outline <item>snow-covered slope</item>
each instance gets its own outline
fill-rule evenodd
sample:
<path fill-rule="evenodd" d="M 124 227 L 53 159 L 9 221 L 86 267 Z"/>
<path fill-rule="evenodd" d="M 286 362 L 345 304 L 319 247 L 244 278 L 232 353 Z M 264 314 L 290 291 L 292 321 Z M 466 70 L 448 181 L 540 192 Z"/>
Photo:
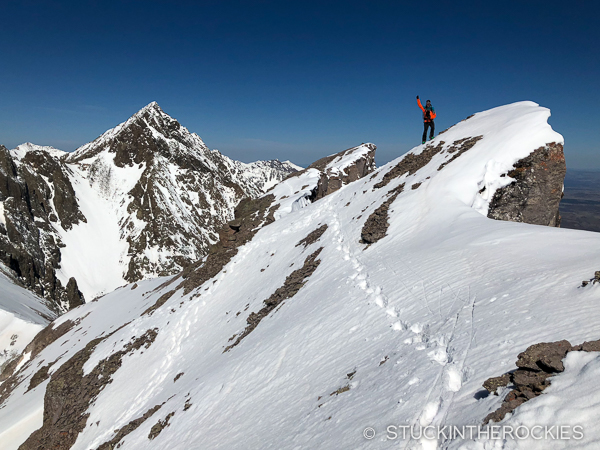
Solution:
<path fill-rule="evenodd" d="M 188 131 L 153 102 L 140 110 L 126 121 L 70 154 L 48 147 L 25 143 L 4 156 L 8 181 L 19 188 L 18 204 L 6 203 L 14 192 L 0 192 L 0 207 L 9 211 L 15 231 L 0 238 L 0 259 L 15 266 L 18 272 L 41 274 L 31 280 L 18 273 L 32 290 L 56 301 L 59 311 L 75 306 L 81 302 L 63 297 L 71 278 L 70 292 L 81 292 L 88 301 L 129 282 L 176 273 L 190 263 L 202 258 L 217 239 L 216 229 L 233 217 L 233 209 L 243 197 L 257 197 L 298 168 L 289 162 L 263 161 L 247 164 L 232 160 L 215 150 L 210 151 L 199 136 Z M 9 258 L 19 250 L 20 254 L 15 263 Z"/>
<path fill-rule="evenodd" d="M 0 262 L 0 374 L 6 364 L 17 357 L 38 332 L 56 318 L 56 314 L 46 305 L 46 301 L 36 296 L 22 287 L 16 284 L 8 269 Z"/>
<path fill-rule="evenodd" d="M 550 111 L 528 101 L 481 112 L 369 175 L 301 208 L 292 208 L 261 229 L 234 253 L 224 244 L 222 251 L 234 255 L 213 277 L 207 268 L 218 255 L 180 277 L 161 278 L 126 286 L 62 316 L 53 325 L 57 337 L 8 380 L 11 391 L 1 385 L 0 438 L 6 449 L 59 445 L 63 448 L 179 449 L 414 448 L 512 448 L 513 441 L 476 442 L 395 438 L 385 430 L 389 426 L 477 425 L 502 402 L 502 397 L 480 395 L 483 381 L 512 369 L 517 354 L 536 342 L 567 339 L 574 343 L 600 338 L 598 310 L 600 284 L 578 287 L 599 269 L 600 234 L 488 219 L 492 191 L 510 182 L 506 174 L 515 163 L 540 148 L 563 140 L 546 122 Z M 565 389 L 569 397 L 580 396 L 600 370 L 593 355 L 581 362 L 576 355 L 567 360 L 567 368 L 549 394 Z M 594 414 L 579 417 L 586 433 L 578 448 L 598 448 Z M 526 448 L 565 448 L 565 440 L 531 441 Z M 531 425 L 536 414 L 517 410 L 514 417 Z M 254 216 L 274 212 L 274 194 Z M 544 394 L 523 405 L 533 409 L 547 398 Z M 579 387 L 572 382 L 578 372 L 586 383 Z M 590 402 L 597 405 L 600 395 L 591 391 Z M 564 394 L 556 404 L 573 405 Z M 547 412 L 544 422 L 561 419 Z M 294 176 L 276 189 L 299 181 Z M 242 218 L 239 234 L 246 232 Z"/>

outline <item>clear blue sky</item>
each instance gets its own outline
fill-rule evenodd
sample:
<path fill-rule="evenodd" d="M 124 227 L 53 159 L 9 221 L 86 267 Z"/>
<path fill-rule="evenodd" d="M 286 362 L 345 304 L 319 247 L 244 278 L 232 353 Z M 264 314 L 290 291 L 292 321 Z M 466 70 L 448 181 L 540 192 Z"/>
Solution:
<path fill-rule="evenodd" d="M 598 40 L 600 1 L 395 1 L 345 2 L 229 1 L 167 2 L 147 1 L 2 1 L 0 5 L 2 36 L 0 43 L 0 143 L 10 148 L 27 141 L 71 151 L 121 122 L 151 101 L 157 101 L 165 111 L 202 137 L 208 146 L 243 161 L 272 158 L 289 159 L 303 166 L 320 157 L 367 141 L 378 145 L 378 163 L 388 162 L 421 142 L 422 121 L 414 96 L 431 99 L 438 114 L 435 131 L 440 131 L 475 112 L 515 101 L 532 100 L 552 110 L 551 125 L 564 136 L 568 167 L 600 169 L 598 133 L 600 121 L 600 64 Z"/>

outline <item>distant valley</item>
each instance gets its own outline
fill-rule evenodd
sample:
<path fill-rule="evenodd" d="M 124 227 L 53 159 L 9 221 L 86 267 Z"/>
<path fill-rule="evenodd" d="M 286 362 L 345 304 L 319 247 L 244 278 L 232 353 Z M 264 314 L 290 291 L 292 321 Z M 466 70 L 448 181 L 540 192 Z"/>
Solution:
<path fill-rule="evenodd" d="M 600 232 L 600 171 L 584 171 L 568 169 L 565 179 L 565 183 L 564 196 L 560 203 L 561 223 L 561 228 L 579 229 Z"/>

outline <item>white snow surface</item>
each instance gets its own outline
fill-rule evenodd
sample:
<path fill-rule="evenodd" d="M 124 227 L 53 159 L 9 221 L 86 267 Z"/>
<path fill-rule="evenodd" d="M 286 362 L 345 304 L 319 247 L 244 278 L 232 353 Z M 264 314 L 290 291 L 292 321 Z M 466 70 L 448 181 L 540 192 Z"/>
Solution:
<path fill-rule="evenodd" d="M 436 169 L 452 155 L 440 153 L 414 175 L 398 177 L 381 189 L 373 188 L 400 158 L 379 169 L 375 177 L 367 176 L 318 201 L 280 216 L 278 220 L 260 230 L 215 277 L 185 296 L 181 288 L 151 315 L 140 315 L 162 295 L 179 285 L 160 286 L 166 279 L 151 280 L 121 288 L 58 319 L 55 326 L 66 320 L 81 320 L 77 327 L 44 349 L 19 373 L 23 380 L 0 410 L 0 441 L 5 449 L 16 449 L 42 422 L 44 395 L 48 380 L 25 394 L 30 379 L 40 364 L 55 361 L 51 374 L 93 338 L 114 332 L 97 346 L 84 368 L 85 372 L 150 328 L 159 330 L 153 345 L 125 355 L 122 365 L 89 408 L 90 417 L 72 449 L 92 449 L 113 438 L 116 431 L 160 403 L 164 406 L 121 441 L 121 449 L 310 449 L 568 448 L 574 441 L 499 442 L 391 440 L 384 430 L 391 425 L 479 425 L 487 414 L 499 407 L 503 397 L 478 395 L 485 380 L 513 369 L 518 354 L 532 344 L 567 339 L 573 344 L 600 338 L 600 285 L 579 286 L 598 269 L 600 237 L 597 233 L 491 220 L 484 215 L 487 200 L 478 194 L 483 182 L 496 186 L 503 170 L 543 145 L 563 140 L 547 123 L 549 111 L 532 102 L 521 102 L 479 113 L 433 140 L 434 145 L 483 134 L 475 146 L 440 171 Z M 504 420 L 514 423 L 567 425 L 573 421 L 582 423 L 585 437 L 576 448 L 599 449 L 597 393 L 592 394 L 600 365 L 597 354 L 568 354 L 565 372 L 555 377 L 551 388 Z M 319 246 L 320 265 L 295 296 L 284 301 L 232 350 L 222 352 L 246 327 L 246 321 Z M 387 193 L 403 182 L 408 186 L 422 181 L 418 189 L 405 189 L 390 206 L 387 236 L 369 247 L 359 243 L 361 230 L 368 216 L 388 197 Z M 324 223 L 329 226 L 319 240 L 306 248 L 298 242 Z M 152 426 L 173 412 L 167 427 L 151 441 L 148 437 Z M 373 440 L 362 437 L 366 426 L 376 430 Z"/>
<path fill-rule="evenodd" d="M 88 302 L 127 283 L 124 279 L 125 268 L 128 261 L 127 255 L 128 245 L 126 240 L 122 238 L 121 221 L 126 212 L 126 205 L 121 201 L 138 180 L 142 170 L 137 167 L 120 168 L 112 164 L 111 159 L 115 156 L 108 153 L 101 153 L 96 159 L 96 168 L 100 171 L 105 170 L 105 176 L 100 178 L 99 187 L 80 165 L 68 165 L 73 173 L 71 181 L 78 199 L 80 210 L 86 218 L 86 222 L 80 222 L 67 231 L 58 226 L 60 237 L 65 246 L 61 251 L 61 267 L 56 274 L 65 287 L 70 277 L 75 277 L 78 283 L 78 287 Z"/>
<path fill-rule="evenodd" d="M 68 153 L 62 150 L 55 148 L 51 146 L 41 146 L 29 142 L 18 145 L 15 149 L 9 150 L 12 154 L 17 160 L 21 160 L 28 152 L 37 151 L 42 151 L 48 153 L 52 156 L 56 158 L 60 158 L 64 156 L 68 155 Z"/>
<path fill-rule="evenodd" d="M 0 368 L 7 362 L 20 354 L 37 333 L 51 321 L 57 317 L 56 313 L 52 311 L 45 305 L 45 301 L 34 294 L 14 283 L 6 267 L 0 262 Z"/>

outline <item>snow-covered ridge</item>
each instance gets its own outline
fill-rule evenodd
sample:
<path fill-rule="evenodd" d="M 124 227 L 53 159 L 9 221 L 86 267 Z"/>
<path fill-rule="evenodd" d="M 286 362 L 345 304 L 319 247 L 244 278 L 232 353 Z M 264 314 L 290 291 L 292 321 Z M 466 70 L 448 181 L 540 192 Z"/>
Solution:
<path fill-rule="evenodd" d="M 69 153 L 51 146 L 42 146 L 34 144 L 28 142 L 23 144 L 22 144 L 11 150 L 11 152 L 16 160 L 20 161 L 28 152 L 39 151 L 45 152 L 51 155 L 51 156 L 59 159 L 67 155 Z"/>
<path fill-rule="evenodd" d="M 376 148 L 374 144 L 367 143 L 326 157 L 314 163 L 306 169 L 299 171 L 278 184 L 272 191 L 274 198 L 273 205 L 280 205 L 274 213 L 276 220 L 292 212 L 308 206 L 311 202 L 340 188 L 349 182 L 355 181 L 375 169 L 374 154 Z M 352 167 L 352 174 L 347 170 Z M 330 182 L 332 186 L 328 186 Z M 323 186 L 324 182 L 327 186 Z M 321 188 L 319 193 L 320 184 Z"/>
<path fill-rule="evenodd" d="M 533 150 L 551 143 L 564 143 L 564 138 L 552 129 L 547 120 L 550 116 L 550 110 L 530 101 L 525 101 L 499 107 L 475 114 L 468 119 L 455 125 L 426 144 L 415 147 L 409 154 L 419 155 L 428 147 L 442 144 L 442 150 L 446 150 L 452 146 L 454 142 L 469 137 L 483 136 L 475 146 L 477 151 L 470 150 L 460 157 L 464 164 L 451 164 L 438 174 L 436 169 L 449 157 L 442 152 L 437 153 L 428 165 L 429 170 L 423 170 L 409 178 L 413 182 L 425 182 L 428 177 L 436 176 L 441 180 L 436 183 L 437 191 L 430 194 L 440 196 L 441 203 L 458 201 L 473 208 L 486 216 L 489 204 L 496 190 L 515 181 L 506 175 L 516 162 L 528 156 Z M 392 161 L 386 166 L 379 171 L 383 173 L 396 162 Z"/>
<path fill-rule="evenodd" d="M 293 210 L 258 231 L 216 275 L 185 294 L 181 278 L 163 278 L 126 286 L 64 315 L 54 325 L 78 321 L 78 325 L 48 346 L 17 374 L 22 380 L 0 410 L 0 439 L 7 449 L 17 448 L 40 426 L 47 440 L 72 439 L 72 449 L 96 448 L 109 443 L 123 449 L 254 448 L 485 448 L 483 442 L 388 438 L 387 426 L 477 425 L 502 402 L 502 397 L 480 395 L 482 381 L 512 368 L 517 355 L 533 343 L 566 339 L 574 343 L 600 338 L 597 306 L 600 286 L 578 287 L 597 270 L 600 236 L 595 233 L 492 220 L 477 210 L 476 199 L 488 172 L 495 176 L 535 150 L 561 138 L 547 124 L 547 110 L 527 101 L 480 113 L 374 172 L 300 209 Z M 120 368 L 105 378 L 100 392 L 81 407 L 87 416 L 73 417 L 56 408 L 43 414 L 44 405 L 61 405 L 60 395 L 45 403 L 44 396 L 50 383 L 60 384 L 67 363 L 95 338 L 101 339 L 81 364 L 88 377 L 111 355 L 120 355 Z M 567 369 L 547 400 L 540 394 L 513 422 L 534 425 L 539 411 L 545 412 L 540 423 L 550 423 L 561 416 L 552 412 L 554 401 L 566 408 L 581 404 L 584 394 L 595 402 L 598 395 L 586 388 L 598 373 L 598 362 L 591 355 L 566 361 Z M 230 351 L 222 351 L 257 318 L 264 306 L 318 250 L 319 264 L 307 278 Z M 360 243 L 362 229 L 373 214 L 388 226 L 382 238 L 370 245 Z M 577 417 L 587 431 L 581 448 L 598 448 L 595 414 Z M 50 419 L 54 414 L 66 425 L 86 423 L 66 438 Z M 49 377 L 27 393 L 31 378 L 50 362 Z M 527 441 L 527 448 L 562 448 L 565 441 Z M 156 335 L 137 350 L 129 345 L 152 330 Z M 525 448 L 517 442 L 488 442 L 500 448 Z M 460 142 L 482 136 L 458 156 Z M 289 188 L 313 169 L 283 182 Z M 366 441 L 363 432 L 372 426 L 376 437 Z M 572 381 L 577 376 L 587 383 L 582 388 Z"/>

